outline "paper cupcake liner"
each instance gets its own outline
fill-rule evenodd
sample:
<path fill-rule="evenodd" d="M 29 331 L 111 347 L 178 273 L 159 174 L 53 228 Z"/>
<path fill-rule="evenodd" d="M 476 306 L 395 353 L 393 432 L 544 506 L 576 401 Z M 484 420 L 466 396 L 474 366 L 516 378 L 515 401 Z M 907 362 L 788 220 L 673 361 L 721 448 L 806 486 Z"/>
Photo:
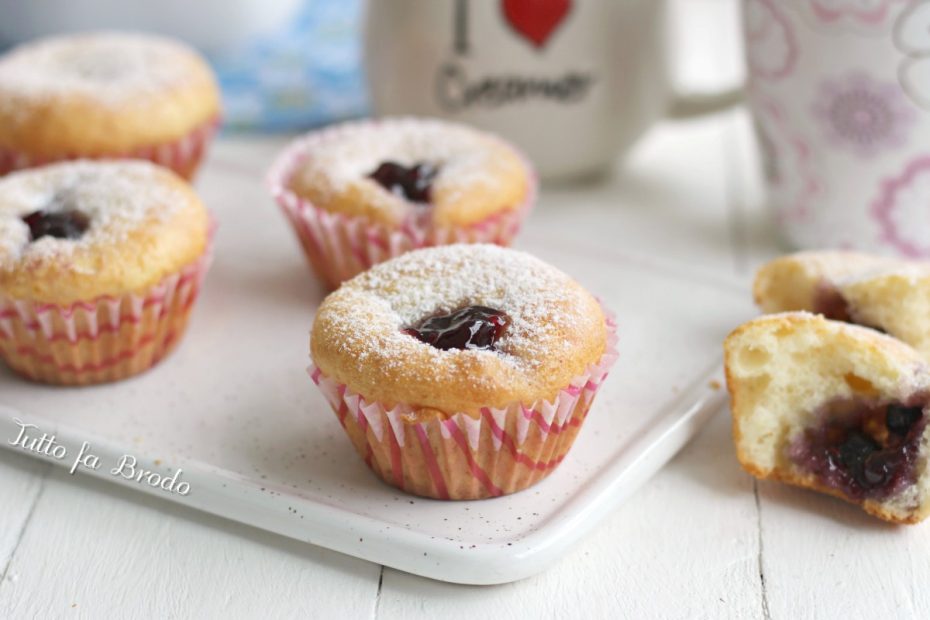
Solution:
<path fill-rule="evenodd" d="M 210 142 L 217 131 L 220 123 L 219 119 L 214 119 L 197 128 L 188 134 L 173 142 L 143 147 L 127 152 L 96 155 L 90 159 L 139 159 L 148 160 L 172 170 L 187 180 L 192 179 L 205 155 Z M 22 169 L 39 167 L 57 162 L 89 158 L 85 155 L 74 153 L 52 157 L 39 157 L 24 152 L 0 148 L 0 176 Z"/>
<path fill-rule="evenodd" d="M 106 296 L 67 305 L 46 304 L 0 296 L 0 356 L 13 371 L 33 381 L 62 385 L 86 385 L 116 381 L 142 372 L 154 366 L 176 346 L 185 331 L 190 314 L 212 260 L 212 253 L 210 247 L 198 260 L 144 291 L 116 297 Z"/>
<path fill-rule="evenodd" d="M 281 155 L 269 174 L 269 183 L 272 194 L 294 229 L 312 269 L 331 289 L 378 263 L 419 248 L 458 243 L 492 243 L 507 247 L 519 231 L 523 222 L 535 203 L 538 183 L 533 167 L 523 155 L 518 152 L 528 173 L 529 187 L 523 203 L 513 209 L 501 212 L 472 225 L 448 228 L 412 223 L 399 227 L 390 227 L 361 217 L 326 211 L 289 189 L 290 180 L 305 159 L 310 148 L 340 136 L 340 127 L 316 132 L 296 142 Z"/>
<path fill-rule="evenodd" d="M 517 402 L 501 408 L 482 408 L 478 417 L 461 412 L 441 414 L 427 420 L 417 420 L 413 408 L 408 405 L 389 406 L 368 399 L 327 376 L 314 365 L 309 370 L 310 376 L 323 393 L 359 454 L 368 466 L 385 482 L 409 493 L 430 498 L 461 500 L 494 497 L 520 491 L 542 480 L 562 462 L 573 443 L 601 386 L 618 356 L 616 348 L 616 324 L 612 315 L 607 315 L 608 336 L 607 349 L 601 359 L 559 392 L 552 401 L 540 400 L 530 404 Z"/>

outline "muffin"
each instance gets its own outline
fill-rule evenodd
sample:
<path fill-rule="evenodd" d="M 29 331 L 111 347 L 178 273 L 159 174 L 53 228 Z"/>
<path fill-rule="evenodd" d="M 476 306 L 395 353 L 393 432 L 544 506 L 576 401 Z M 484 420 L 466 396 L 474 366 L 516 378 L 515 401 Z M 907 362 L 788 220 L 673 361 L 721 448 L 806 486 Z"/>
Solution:
<path fill-rule="evenodd" d="M 764 312 L 804 310 L 822 314 L 828 318 L 870 327 L 895 337 L 914 347 L 930 360 L 930 263 L 889 258 L 851 252 L 822 251 L 797 253 L 779 258 L 765 265 L 758 271 L 754 285 L 755 301 Z"/>
<path fill-rule="evenodd" d="M 543 479 L 565 458 L 615 357 L 615 324 L 596 299 L 565 274 L 527 254 L 487 244 L 458 244 L 417 250 L 381 264 L 347 282 L 324 300 L 315 319 L 311 333 L 312 379 L 320 387 L 364 462 L 384 481 L 412 494 L 439 499 L 477 499 L 517 492 Z"/>
<path fill-rule="evenodd" d="M 927 422 L 930 411 L 930 369 L 918 353 L 900 341 L 864 327 L 850 325 L 803 312 L 769 315 L 752 321 L 735 330 L 725 341 L 725 360 L 728 388 L 732 398 L 733 430 L 739 461 L 750 474 L 824 492 L 861 506 L 866 512 L 888 521 L 910 524 L 924 519 L 930 511 L 930 477 L 927 466 L 930 432 Z"/>
<path fill-rule="evenodd" d="M 529 164 L 515 149 L 495 136 L 445 121 L 410 118 L 397 118 L 374 121 L 350 122 L 308 134 L 288 147 L 273 167 L 269 177 L 271 191 L 294 228 L 312 268 L 330 288 L 382 261 L 417 248 L 455 243 L 492 243 L 509 246 L 535 198 L 536 178 Z"/>
<path fill-rule="evenodd" d="M 57 161 L 84 158 L 127 158 L 146 159 L 172 169 L 187 179 L 192 178 L 219 123 L 220 99 L 214 76 L 205 61 L 192 49 L 176 41 L 149 35 L 105 32 L 46 38 L 22 45 L 0 56 L 0 174 Z"/>
<path fill-rule="evenodd" d="M 80 385 L 119 380 L 150 368 L 175 347 L 185 331 L 189 314 L 208 266 L 211 224 L 208 212 L 188 184 L 168 170 L 144 161 L 77 161 L 17 172 L 0 179 L 0 357 L 17 373 L 35 381 L 67 385 Z"/>

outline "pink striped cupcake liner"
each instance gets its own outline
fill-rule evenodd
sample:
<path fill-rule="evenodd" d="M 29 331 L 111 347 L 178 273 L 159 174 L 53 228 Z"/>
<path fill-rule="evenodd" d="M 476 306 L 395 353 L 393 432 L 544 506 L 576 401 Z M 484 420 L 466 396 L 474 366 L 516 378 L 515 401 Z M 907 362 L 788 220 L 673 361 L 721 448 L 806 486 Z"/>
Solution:
<path fill-rule="evenodd" d="M 476 415 L 463 412 L 443 413 L 424 419 L 408 404 L 389 405 L 368 399 L 324 374 L 318 367 L 310 366 L 310 377 L 322 392 L 364 462 L 385 482 L 402 490 L 420 496 L 448 500 L 480 499 L 513 493 L 527 488 L 549 475 L 565 458 L 590 410 L 593 400 L 618 356 L 616 326 L 614 316 L 607 312 L 608 347 L 601 359 L 565 387 L 551 400 L 540 400 L 533 403 L 516 402 L 500 408 L 483 407 Z"/>
<path fill-rule="evenodd" d="M 212 251 L 209 247 L 199 259 L 144 291 L 118 296 L 106 296 L 65 305 L 49 304 L 0 296 L 0 357 L 13 371 L 30 380 L 59 385 L 86 385 L 116 381 L 142 372 L 154 366 L 176 346 L 186 329 L 190 313 L 197 298 L 212 260 Z"/>
<path fill-rule="evenodd" d="M 524 202 L 516 208 L 496 214 L 480 222 L 467 226 L 452 228 L 435 227 L 426 222 L 411 222 L 399 228 L 391 227 L 361 217 L 326 211 L 289 189 L 290 181 L 307 157 L 310 148 L 338 137 L 341 132 L 340 126 L 315 132 L 293 143 L 279 158 L 270 171 L 268 181 L 272 195 L 291 224 L 313 270 L 331 289 L 378 263 L 419 248 L 458 243 L 491 243 L 509 247 L 536 201 L 538 179 L 530 162 L 520 153 L 531 182 Z"/>
<path fill-rule="evenodd" d="M 187 180 L 192 179 L 206 153 L 208 146 L 217 132 L 220 124 L 220 119 L 216 118 L 198 127 L 188 134 L 173 142 L 138 148 L 129 152 L 94 155 L 91 159 L 144 159 L 170 169 Z M 0 176 L 22 169 L 38 167 L 61 161 L 89 158 L 87 156 L 76 153 L 53 157 L 39 157 L 24 152 L 0 148 Z"/>

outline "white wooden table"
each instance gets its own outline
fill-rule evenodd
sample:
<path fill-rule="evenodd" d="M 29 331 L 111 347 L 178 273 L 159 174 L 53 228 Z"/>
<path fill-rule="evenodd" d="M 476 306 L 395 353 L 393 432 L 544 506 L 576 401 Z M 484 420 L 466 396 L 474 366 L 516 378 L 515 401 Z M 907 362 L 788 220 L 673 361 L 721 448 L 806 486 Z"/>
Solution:
<path fill-rule="evenodd" d="M 929 618 L 930 607 L 930 526 L 888 527 L 839 501 L 771 483 L 756 483 L 737 465 L 729 432 L 729 414 L 722 410 L 696 440 L 556 567 L 534 578 L 504 586 L 468 587 L 435 582 L 262 532 L 66 471 L 9 451 L 0 451 L 0 618 L 66 617 L 215 618 L 695 618 Z M 580 223 L 616 230 L 624 250 L 689 267 L 697 278 L 739 277 L 747 287 L 755 265 L 778 252 L 762 209 L 756 157 L 747 114 L 739 110 L 698 121 L 660 125 L 639 145 L 622 172 L 595 188 L 547 189 L 534 219 L 569 208 L 577 211 Z M 228 174 L 268 163 L 282 144 L 281 139 L 234 139 L 219 143 L 202 183 L 210 183 L 212 174 Z M 690 58 L 684 73 L 720 73 L 722 64 L 733 68 L 732 54 L 723 51 L 718 57 Z M 700 29 L 723 27 L 704 11 Z M 614 247 L 588 247 L 609 257 Z M 585 243 L 582 227 L 572 233 Z"/>
<path fill-rule="evenodd" d="M 696 440 L 562 562 L 540 576 L 505 586 L 467 587 L 434 582 L 228 522 L 94 480 L 4 450 L 0 455 L 0 618 L 63 617 L 278 617 L 415 618 L 732 617 L 737 618 L 930 617 L 930 525 L 901 528 L 885 525 L 838 501 L 770 483 L 756 483 L 738 468 L 729 434 L 727 411 L 722 411 Z M 746 112 L 739 110 L 698 121 L 660 126 L 638 147 L 623 173 L 595 188 L 548 189 L 535 217 L 575 208 L 580 221 L 617 230 L 625 250 L 689 265 L 696 277 L 739 276 L 747 285 L 754 265 L 776 253 L 762 209 L 750 125 Z M 282 140 L 235 139 L 219 144 L 205 178 L 270 159 Z M 590 248 L 609 255 L 612 247 Z"/>

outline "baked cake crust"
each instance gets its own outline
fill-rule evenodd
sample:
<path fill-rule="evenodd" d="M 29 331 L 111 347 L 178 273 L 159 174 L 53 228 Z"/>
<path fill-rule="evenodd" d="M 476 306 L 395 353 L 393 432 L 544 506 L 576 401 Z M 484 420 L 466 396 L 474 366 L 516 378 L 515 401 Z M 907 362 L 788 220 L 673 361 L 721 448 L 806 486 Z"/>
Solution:
<path fill-rule="evenodd" d="M 189 185 L 172 172 L 145 161 L 78 161 L 17 172 L 0 179 L 0 294 L 9 298 L 56 304 L 66 304 L 108 295 L 117 296 L 145 289 L 202 257 L 208 243 L 210 223 L 205 207 Z M 80 239 L 60 239 L 47 236 L 31 242 L 30 230 L 23 218 L 35 211 L 64 209 L 82 211 L 89 219 L 89 227 Z"/>
<path fill-rule="evenodd" d="M 0 148 L 26 153 L 35 158 L 53 159 L 76 156 L 95 157 L 120 154 L 142 148 L 176 141 L 217 118 L 220 111 L 219 91 L 210 68 L 198 53 L 181 43 L 153 35 L 101 32 L 47 38 L 24 44 L 0 56 Z"/>
<path fill-rule="evenodd" d="M 323 210 L 361 217 L 385 225 L 397 227 L 426 216 L 437 227 L 466 226 L 480 222 L 496 214 L 521 208 L 532 191 L 531 173 L 522 157 L 513 148 L 494 136 L 465 126 L 440 120 L 412 118 L 390 118 L 372 122 L 350 122 L 310 136 L 300 164 L 287 183 L 291 190 Z M 381 164 L 388 161 L 410 166 L 424 162 L 436 167 L 428 209 L 386 189 L 369 177 Z"/>
<path fill-rule="evenodd" d="M 754 294 L 757 305 L 765 312 L 804 310 L 823 314 L 828 318 L 846 321 L 881 330 L 909 344 L 930 359 L 930 263 L 889 258 L 851 252 L 827 252 L 803 252 L 782 257 L 763 266 L 757 274 L 754 285 Z"/>
<path fill-rule="evenodd" d="M 379 265 L 343 284 L 322 303 L 314 322 L 311 337 L 311 355 L 324 374 L 348 386 L 369 400 L 414 406 L 417 417 L 462 412 L 477 416 L 483 407 L 501 407 L 516 402 L 530 403 L 553 397 L 603 356 L 608 342 L 605 318 L 598 301 L 567 275 L 527 254 L 490 245 L 466 245 L 460 244 L 414 251 Z M 438 312 L 447 312 L 473 305 L 487 306 L 504 312 L 512 319 L 504 336 L 497 343 L 497 350 L 439 350 L 402 331 Z"/>
<path fill-rule="evenodd" d="M 813 311 L 816 304 L 819 288 L 826 283 L 832 283 L 855 277 L 860 277 L 907 265 L 907 261 L 848 251 L 805 251 L 782 256 L 765 264 L 757 271 L 753 286 L 754 301 L 762 311 L 768 313 L 802 310 Z"/>

